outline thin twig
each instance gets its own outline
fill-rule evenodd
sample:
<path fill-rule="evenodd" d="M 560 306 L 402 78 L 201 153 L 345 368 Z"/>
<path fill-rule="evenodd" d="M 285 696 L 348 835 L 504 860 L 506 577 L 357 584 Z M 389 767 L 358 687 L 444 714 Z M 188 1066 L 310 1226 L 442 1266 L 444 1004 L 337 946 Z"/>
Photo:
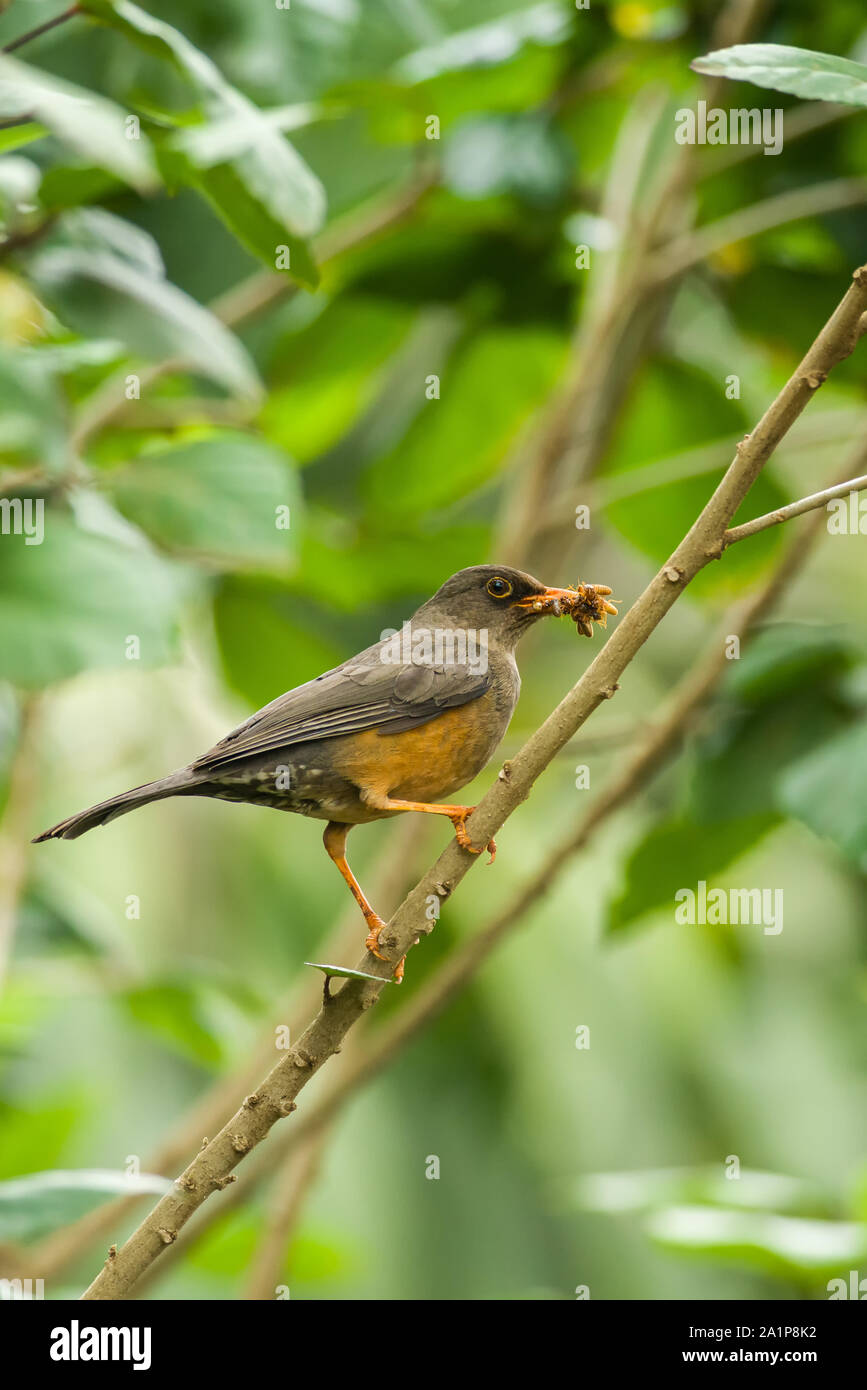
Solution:
<path fill-rule="evenodd" d="M 786 192 L 741 208 L 729 215 L 704 225 L 674 242 L 654 258 L 647 272 L 651 281 L 661 284 L 685 272 L 727 246 L 756 236 L 780 226 L 810 217 L 864 204 L 867 200 L 867 178 L 841 178 Z"/>
<path fill-rule="evenodd" d="M 8 54 L 17 50 L 80 13 L 80 8 L 78 4 L 73 4 L 68 10 L 25 33 L 2 48 L 2 52 Z"/>
<path fill-rule="evenodd" d="M 726 531 L 724 541 L 726 548 L 744 539 L 810 511 L 824 506 L 830 501 L 864 490 L 867 486 L 867 474 L 845 481 L 823 491 L 801 499 Z"/>

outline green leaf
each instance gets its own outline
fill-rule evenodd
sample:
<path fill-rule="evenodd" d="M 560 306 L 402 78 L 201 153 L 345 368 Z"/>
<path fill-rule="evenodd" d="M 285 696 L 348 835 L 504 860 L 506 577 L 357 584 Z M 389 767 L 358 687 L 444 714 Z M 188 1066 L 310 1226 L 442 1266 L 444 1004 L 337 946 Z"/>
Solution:
<path fill-rule="evenodd" d="M 120 997 L 131 1017 L 151 1034 L 177 1054 L 202 1067 L 215 1068 L 224 1063 L 238 1042 L 239 1031 L 246 1027 L 246 1011 L 250 1001 L 250 993 L 243 984 L 230 977 L 223 979 L 212 973 L 211 977 L 193 973 L 188 966 L 182 977 L 171 976 L 128 990 Z"/>
<path fill-rule="evenodd" d="M 707 827 L 726 821 L 756 813 L 771 813 L 779 808 L 776 787 L 778 775 L 796 759 L 840 730 L 844 716 L 838 701 L 825 693 L 819 685 L 809 686 L 790 692 L 773 702 L 746 711 L 740 707 L 718 716 L 710 735 L 698 741 L 694 749 L 686 818 Z"/>
<path fill-rule="evenodd" d="M 236 568 L 288 570 L 294 554 L 300 498 L 297 476 L 286 455 L 257 436 L 233 431 L 224 431 L 141 456 L 126 467 L 108 474 L 105 485 L 118 509 L 162 546 Z M 276 525 L 283 518 L 290 524 L 286 527 Z M 277 509 L 290 507 L 288 516 Z"/>
<path fill-rule="evenodd" d="M 244 152 L 228 162 L 200 175 L 203 188 L 220 214 L 229 217 L 232 201 L 216 192 L 213 176 L 218 168 L 231 169 L 268 223 L 278 225 L 282 234 L 263 257 L 273 269 L 277 245 L 287 240 L 287 235 L 296 239 L 291 273 L 311 282 L 314 277 L 312 254 L 301 244 L 321 227 L 325 213 L 324 187 L 273 121 L 225 79 L 213 62 L 172 26 L 146 13 L 129 0 L 84 0 L 82 11 L 116 29 L 146 51 L 168 61 L 195 87 L 211 119 L 235 124 Z M 212 156 L 194 143 L 187 146 L 187 157 L 194 167 L 199 157 L 206 171 Z M 217 185 L 225 196 L 227 180 Z M 250 227 L 249 215 L 242 219 Z"/>
<path fill-rule="evenodd" d="M 655 1241 L 669 1250 L 733 1262 L 800 1283 L 811 1283 L 831 1277 L 844 1277 L 867 1257 L 867 1226 L 856 1223 L 815 1220 L 755 1212 L 751 1213 L 700 1206 L 675 1206 L 658 1211 L 648 1219 L 647 1230 Z"/>
<path fill-rule="evenodd" d="M 266 110 L 255 109 L 255 119 L 251 119 L 248 112 L 244 117 L 229 116 L 220 117 L 205 123 L 188 127 L 173 139 L 173 146 L 186 152 L 199 167 L 204 168 L 223 163 L 248 151 L 258 140 L 263 122 L 271 129 L 281 132 L 301 128 L 319 120 L 334 118 L 341 113 L 341 108 L 330 108 L 312 103 L 299 103 L 294 105 Z"/>
<path fill-rule="evenodd" d="M 482 24 L 457 31 L 440 40 L 410 53 L 397 64 L 398 75 L 411 82 L 421 82 L 444 73 L 476 67 L 498 66 L 515 56 L 525 44 L 555 45 L 561 42 L 569 32 L 568 14 L 561 6 L 546 0 Z"/>
<path fill-rule="evenodd" d="M 368 471 L 365 490 L 370 513 L 415 516 L 441 508 L 479 488 L 496 473 L 523 424 L 552 388 L 562 363 L 565 345 L 557 335 L 542 330 L 499 328 L 482 331 L 453 354 L 442 378 L 440 399 L 428 399 L 401 444 Z M 418 389 L 423 397 L 425 382 L 420 377 Z"/>
<path fill-rule="evenodd" d="M 18 1243 L 33 1241 L 51 1231 L 69 1224 L 111 1197 L 145 1195 L 162 1196 L 173 1188 L 171 1180 L 155 1174 L 129 1173 L 98 1169 L 84 1170 L 59 1170 L 40 1172 L 0 1183 L 0 1240 Z"/>
<path fill-rule="evenodd" d="M 305 463 L 335 444 L 374 401 L 385 362 L 401 347 L 412 324 L 411 312 L 387 299 L 346 292 L 338 296 L 306 327 L 280 339 L 273 354 L 275 366 L 269 374 L 269 392 L 262 409 L 261 424 L 268 436 Z"/>
<path fill-rule="evenodd" d="M 779 782 L 779 802 L 782 809 L 801 820 L 818 835 L 830 839 L 862 872 L 867 871 L 867 725 L 859 723 L 821 746 L 787 769 Z"/>
<path fill-rule="evenodd" d="M 592 1173 L 580 1177 L 572 1187 L 572 1199 L 580 1209 L 608 1213 L 640 1212 L 671 1205 L 694 1204 L 775 1211 L 814 1216 L 824 1200 L 820 1192 L 808 1182 L 785 1175 L 757 1170 L 742 1169 L 736 1178 L 729 1178 L 720 1164 L 696 1168 L 676 1168 Z"/>
<path fill-rule="evenodd" d="M 55 165 L 44 171 L 40 191 L 40 204 L 46 211 L 57 212 L 101 200 L 123 191 L 122 186 L 112 174 L 92 165 L 77 164 L 73 165 Z"/>
<path fill-rule="evenodd" d="M 758 86 L 792 94 L 808 100 L 819 100 L 867 107 L 867 66 L 838 56 L 790 46 L 769 44 L 747 44 L 716 51 L 694 60 L 690 65 L 696 72 L 743 81 L 748 81 Z"/>
<path fill-rule="evenodd" d="M 76 248 L 82 248 L 91 253 L 108 252 L 133 265 L 137 270 L 154 279 L 164 279 L 165 269 L 159 245 L 149 233 L 135 224 L 100 207 L 79 207 L 67 212 L 61 221 L 57 239 Z"/>
<path fill-rule="evenodd" d="M 747 642 L 738 661 L 732 661 L 726 684 L 727 693 L 736 695 L 739 700 L 756 706 L 775 701 L 787 694 L 832 683 L 854 665 L 855 655 L 839 632 L 822 624 L 799 622 L 777 622 L 763 630 Z"/>
<path fill-rule="evenodd" d="M 35 162 L 25 156 L 15 154 L 0 158 L 0 223 L 6 236 L 20 229 L 24 230 L 33 225 L 33 212 L 38 202 L 38 196 L 41 179 L 41 170 Z"/>
<path fill-rule="evenodd" d="M 34 1170 L 40 1165 L 57 1165 L 76 1130 L 91 1118 L 92 1096 L 76 1091 L 68 1079 L 60 1095 L 38 1095 L 28 1099 L 27 1109 L 0 1101 L 0 1176 L 16 1179 L 22 1172 Z"/>
<path fill-rule="evenodd" d="M 308 961 L 303 964 L 320 970 L 329 978 L 335 977 L 371 981 L 381 984 L 386 983 L 399 983 L 393 979 L 385 979 L 379 976 L 346 967 Z"/>
<path fill-rule="evenodd" d="M 286 245 L 289 254 L 281 253 L 281 266 L 287 275 L 314 289 L 320 279 L 310 245 L 307 241 L 294 235 L 278 222 L 250 190 L 236 164 L 229 163 L 199 170 L 190 168 L 189 179 L 200 191 L 235 237 L 271 271 L 277 271 L 277 249 Z"/>
<path fill-rule="evenodd" d="M 626 885 L 609 907 L 607 929 L 611 932 L 621 931 L 647 914 L 665 905 L 670 905 L 672 922 L 676 908 L 675 893 L 682 888 L 694 888 L 699 881 L 710 881 L 733 861 L 747 851 L 776 824 L 779 818 L 771 814 L 760 814 L 722 822 L 709 834 L 706 826 L 683 820 L 673 820 L 653 827 L 632 852 L 626 864 Z"/>
<path fill-rule="evenodd" d="M 170 282 L 145 272 L 140 265 L 106 251 L 97 252 L 59 246 L 45 249 L 33 258 L 30 269 L 36 284 L 66 325 L 87 336 L 117 339 L 135 353 L 150 359 L 176 358 L 235 393 L 256 400 L 262 390 L 252 363 L 238 339 L 211 313 Z"/>
<path fill-rule="evenodd" d="M 0 129 L 0 153 L 8 153 L 44 137 L 48 134 L 47 127 L 37 122 L 25 121 L 20 124 L 4 129 Z"/>
<path fill-rule="evenodd" d="M 161 1040 L 190 1060 L 207 1067 L 216 1067 L 222 1059 L 222 1049 L 211 1028 L 201 1016 L 201 1001 L 196 990 L 179 985 L 161 984 L 129 991 L 124 999 L 131 1016 Z"/>
<path fill-rule="evenodd" d="M 180 587 L 166 564 L 144 547 L 133 548 L 106 537 L 79 530 L 66 515 L 46 508 L 42 544 L 27 546 L 23 535 L 6 536 L 0 548 L 0 676 L 26 688 L 39 688 L 91 668 L 124 664 L 128 635 L 139 637 L 142 662 L 149 667 L 166 661 L 175 647 L 175 612 Z"/>
<path fill-rule="evenodd" d="M 0 116 L 8 118 L 26 116 L 44 126 L 71 148 L 100 167 L 109 170 L 141 192 L 151 191 L 159 184 L 150 144 L 146 138 L 128 139 L 125 126 L 128 113 L 105 98 L 4 55 L 0 55 Z"/>
<path fill-rule="evenodd" d="M 0 415 L 3 421 L 2 436 L 0 440 L 0 461 L 5 465 L 17 465 L 31 461 L 52 472 L 57 472 L 65 465 L 67 452 L 65 415 L 63 404 L 47 363 L 40 360 L 36 351 L 13 350 L 0 344 Z"/>

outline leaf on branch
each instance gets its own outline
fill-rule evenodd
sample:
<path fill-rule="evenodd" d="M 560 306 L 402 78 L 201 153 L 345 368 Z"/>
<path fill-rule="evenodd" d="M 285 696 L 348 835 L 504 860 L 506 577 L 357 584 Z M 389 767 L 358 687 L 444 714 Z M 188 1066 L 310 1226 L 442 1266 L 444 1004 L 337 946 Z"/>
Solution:
<path fill-rule="evenodd" d="M 171 1180 L 156 1174 L 97 1169 L 43 1171 L 0 1183 L 0 1240 L 16 1243 L 28 1242 L 39 1238 L 48 1232 L 67 1225 L 109 1198 L 122 1196 L 163 1195 L 172 1188 Z"/>
<path fill-rule="evenodd" d="M 305 965 L 321 970 L 328 978 L 335 977 L 372 981 L 378 984 L 387 983 L 397 983 L 393 978 L 387 978 L 344 967 L 327 964 L 305 961 Z"/>
<path fill-rule="evenodd" d="M 767 44 L 747 44 L 716 51 L 694 60 L 690 66 L 699 73 L 750 82 L 758 86 L 791 94 L 809 100 L 820 100 L 867 107 L 867 66 L 835 55 L 783 45 Z"/>
<path fill-rule="evenodd" d="M 829 839 L 863 872 L 867 867 L 867 726 L 859 724 L 823 744 L 787 769 L 779 783 L 779 801 L 783 810 L 799 819 L 818 835 Z"/>
<path fill-rule="evenodd" d="M 106 486 L 120 512 L 169 550 L 210 558 L 214 563 L 233 569 L 287 571 L 294 556 L 301 491 L 291 461 L 278 449 L 253 434 L 225 430 L 137 457 L 130 465 L 107 475 Z"/>
<path fill-rule="evenodd" d="M 83 335 L 117 339 L 134 353 L 153 360 L 178 359 L 235 394 L 256 401 L 262 389 L 252 361 L 237 338 L 208 310 L 134 257 L 117 255 L 115 246 L 98 250 L 75 246 L 52 246 L 33 256 L 30 267 L 35 283 L 65 324 Z"/>
<path fill-rule="evenodd" d="M 747 852 L 778 823 L 779 817 L 772 814 L 758 814 L 720 822 L 710 837 L 706 826 L 681 819 L 674 819 L 654 827 L 631 853 L 626 868 L 626 885 L 609 908 L 608 932 L 619 932 L 666 905 L 670 906 L 672 923 L 676 906 L 675 893 L 686 887 L 694 888 L 699 881 L 711 882 L 736 859 Z"/>
<path fill-rule="evenodd" d="M 24 688 L 39 688 L 93 667 L 119 666 L 125 662 L 126 639 L 131 632 L 139 638 L 142 662 L 148 667 L 167 661 L 175 642 L 175 610 L 180 598 L 180 585 L 167 565 L 143 546 L 135 548 L 80 530 L 65 517 L 53 511 L 46 516 L 44 538 L 39 548 L 38 564 L 22 536 L 0 547 L 0 591 L 5 596 L 0 612 L 0 676 Z"/>
<path fill-rule="evenodd" d="M 129 0 L 83 0 L 82 11 L 112 28 L 150 54 L 170 63 L 198 92 L 210 120 L 218 122 L 225 142 L 227 127 L 236 127 L 242 152 L 215 165 L 211 148 L 192 142 L 165 147 L 168 161 L 181 161 L 230 229 L 273 270 L 278 245 L 285 243 L 290 249 L 292 275 L 311 285 L 316 281 L 315 265 L 307 240 L 316 233 L 324 221 L 326 203 L 323 185 L 269 116 L 229 83 L 209 57 L 172 26 L 148 14 Z M 257 236 L 256 217 L 264 222 Z M 239 206 L 243 196 L 248 206 Z"/>
<path fill-rule="evenodd" d="M 26 116 L 31 119 L 29 125 L 3 133 L 13 137 L 6 150 L 23 141 L 13 140 L 21 131 L 34 131 L 33 122 L 38 122 L 67 145 L 95 164 L 110 171 L 142 193 L 158 187 L 159 180 L 150 144 L 145 137 L 127 139 L 125 124 L 128 113 L 109 100 L 0 53 L 0 116 L 10 118 Z"/>
<path fill-rule="evenodd" d="M 745 1212 L 696 1206 L 675 1206 L 660 1210 L 648 1219 L 647 1229 L 653 1239 L 666 1248 L 685 1254 L 701 1255 L 718 1260 L 726 1260 L 759 1269 L 766 1273 L 800 1282 L 824 1279 L 859 1265 L 867 1254 L 867 1227 L 854 1222 L 815 1220 L 755 1212 Z"/>

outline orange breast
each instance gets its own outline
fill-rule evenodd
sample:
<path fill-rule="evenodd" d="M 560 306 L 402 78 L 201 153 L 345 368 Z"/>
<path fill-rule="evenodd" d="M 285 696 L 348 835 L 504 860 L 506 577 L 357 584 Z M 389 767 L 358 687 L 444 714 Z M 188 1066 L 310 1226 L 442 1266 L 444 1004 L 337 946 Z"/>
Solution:
<path fill-rule="evenodd" d="M 431 802 L 443 800 L 473 779 L 489 760 L 505 732 L 503 713 L 496 707 L 492 693 L 488 693 L 477 700 L 445 712 L 419 727 L 397 733 L 380 734 L 374 729 L 332 741 L 335 770 L 365 789 L 402 799 Z"/>

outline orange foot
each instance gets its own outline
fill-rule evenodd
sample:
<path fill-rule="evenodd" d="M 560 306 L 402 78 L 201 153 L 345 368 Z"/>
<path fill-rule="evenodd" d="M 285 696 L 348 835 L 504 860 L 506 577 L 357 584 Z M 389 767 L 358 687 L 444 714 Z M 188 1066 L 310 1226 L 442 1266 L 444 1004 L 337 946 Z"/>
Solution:
<path fill-rule="evenodd" d="M 387 924 L 375 914 L 371 913 L 366 919 L 370 927 L 370 931 L 365 942 L 365 947 L 378 959 L 387 961 L 388 957 L 384 956 L 378 949 L 379 935 Z M 399 984 L 404 976 L 405 956 L 394 967 L 393 978 Z"/>
<path fill-rule="evenodd" d="M 466 828 L 466 820 L 476 808 L 472 807 L 458 807 L 450 817 L 455 830 L 456 839 L 461 847 L 474 854 L 481 854 L 483 848 L 487 848 L 490 856 L 488 863 L 493 863 L 496 856 L 497 848 L 494 839 L 490 840 L 486 847 L 473 845 Z"/>

